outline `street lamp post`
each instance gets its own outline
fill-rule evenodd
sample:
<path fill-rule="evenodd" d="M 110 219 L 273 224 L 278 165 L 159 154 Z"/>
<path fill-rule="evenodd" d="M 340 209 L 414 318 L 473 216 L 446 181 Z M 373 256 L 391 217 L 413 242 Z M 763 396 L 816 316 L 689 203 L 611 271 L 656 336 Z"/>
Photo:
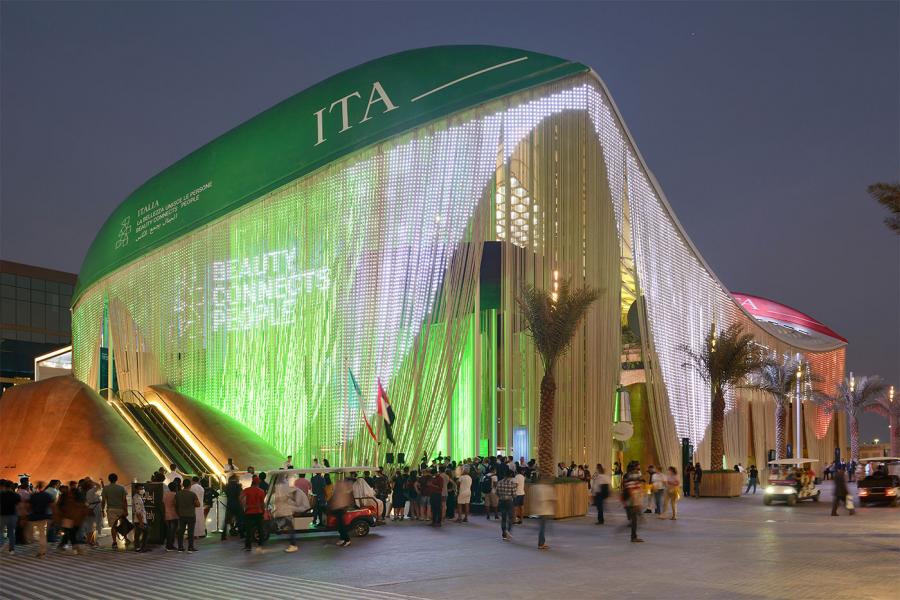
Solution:
<path fill-rule="evenodd" d="M 797 354 L 798 364 L 796 383 L 795 412 L 795 448 L 794 455 L 798 461 L 802 459 L 802 409 L 801 392 L 802 370 L 802 365 L 799 353 Z"/>

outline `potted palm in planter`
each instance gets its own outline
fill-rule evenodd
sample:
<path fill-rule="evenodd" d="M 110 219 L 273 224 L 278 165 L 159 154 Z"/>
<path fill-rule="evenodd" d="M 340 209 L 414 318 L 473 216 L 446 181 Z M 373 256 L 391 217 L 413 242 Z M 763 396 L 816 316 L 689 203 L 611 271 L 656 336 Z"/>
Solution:
<path fill-rule="evenodd" d="M 588 286 L 572 289 L 569 279 L 561 283 L 557 292 L 553 293 L 528 285 L 524 286 L 517 302 L 525 319 L 526 331 L 533 341 L 542 361 L 544 372 L 541 382 L 538 427 L 538 469 L 542 480 L 548 482 L 553 481 L 555 474 L 554 448 L 555 434 L 555 421 L 554 417 L 556 388 L 555 367 L 559 359 L 568 349 L 572 339 L 590 306 L 599 296 L 599 291 Z M 586 487 L 582 481 L 559 482 L 556 487 L 572 486 L 572 489 L 558 489 L 557 517 L 573 516 L 565 513 L 584 514 L 588 503 L 569 499 L 573 494 L 579 492 L 586 495 Z"/>
<path fill-rule="evenodd" d="M 710 470 L 704 471 L 701 495 L 714 495 L 731 496 L 740 495 L 742 476 L 739 472 L 724 469 L 724 427 L 726 391 L 740 385 L 751 375 L 758 372 L 763 365 L 764 359 L 762 348 L 755 343 L 752 335 L 745 332 L 740 324 L 734 324 L 717 333 L 714 325 L 703 347 L 697 350 L 685 345 L 681 347 L 688 359 L 684 367 L 694 369 L 709 386 L 711 395 L 710 432 L 711 461 Z"/>

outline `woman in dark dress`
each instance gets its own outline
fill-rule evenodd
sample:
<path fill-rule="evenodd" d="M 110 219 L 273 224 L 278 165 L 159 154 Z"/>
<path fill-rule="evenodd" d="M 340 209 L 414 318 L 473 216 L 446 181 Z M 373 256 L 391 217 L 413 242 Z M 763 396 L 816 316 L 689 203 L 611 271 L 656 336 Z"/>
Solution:
<path fill-rule="evenodd" d="M 406 493 L 405 486 L 406 480 L 402 473 L 399 472 L 394 475 L 392 482 L 392 505 L 393 513 L 392 520 L 403 520 L 403 511 L 406 501 Z"/>

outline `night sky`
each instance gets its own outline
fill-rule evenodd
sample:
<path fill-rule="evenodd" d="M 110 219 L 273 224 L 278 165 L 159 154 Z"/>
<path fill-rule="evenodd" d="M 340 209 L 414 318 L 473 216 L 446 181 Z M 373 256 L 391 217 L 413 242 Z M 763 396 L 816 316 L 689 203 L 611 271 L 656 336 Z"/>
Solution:
<path fill-rule="evenodd" d="M 733 290 L 764 296 L 807 312 L 849 339 L 848 368 L 858 374 L 876 373 L 899 384 L 900 239 L 882 224 L 884 212 L 864 191 L 869 182 L 897 180 L 900 163 L 900 13 L 897 2 L 703 3 L 320 3 L 231 4 L 3 2 L 0 11 L 0 215 L 0 255 L 5 259 L 76 272 L 93 237 L 112 210 L 142 182 L 191 151 L 283 99 L 331 75 L 371 59 L 405 49 L 442 44 L 480 43 L 519 47 L 576 60 L 591 66 L 605 80 L 642 152 L 686 230 L 721 280 Z M 887 438 L 886 421 L 870 414 L 863 420 L 863 439 Z"/>

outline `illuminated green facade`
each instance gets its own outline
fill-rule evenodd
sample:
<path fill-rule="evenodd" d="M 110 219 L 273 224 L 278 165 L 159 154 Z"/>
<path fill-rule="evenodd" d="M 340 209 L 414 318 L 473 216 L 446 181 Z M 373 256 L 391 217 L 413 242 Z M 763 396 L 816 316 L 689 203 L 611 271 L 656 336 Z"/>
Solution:
<path fill-rule="evenodd" d="M 403 452 L 410 458 L 440 451 L 457 457 L 500 452 L 534 457 L 541 366 L 514 301 L 523 283 L 551 289 L 564 279 L 603 290 L 558 368 L 556 453 L 562 461 L 609 462 L 623 314 L 642 287 L 646 300 L 644 352 L 659 357 L 657 376 L 651 373 L 656 449 L 664 461 L 677 454 L 677 436 L 701 437 L 709 417 L 696 393 L 703 384 L 682 371 L 674 348 L 704 334 L 712 321 L 749 320 L 699 258 L 647 172 L 603 84 L 585 65 L 516 49 L 466 45 L 409 51 L 358 66 L 280 103 L 174 164 L 134 192 L 105 223 L 84 261 L 73 309 L 74 368 L 77 377 L 98 389 L 110 386 L 112 375 L 102 378 L 101 356 L 111 356 L 119 392 L 164 384 L 233 416 L 301 464 L 315 455 L 340 465 L 381 460 L 386 452 Z M 385 386 L 396 413 L 395 444 L 388 443 L 375 410 L 378 382 Z M 367 433 L 364 416 L 372 423 L 379 444 Z M 350 384 L 350 372 L 359 383 L 361 399 Z"/>

